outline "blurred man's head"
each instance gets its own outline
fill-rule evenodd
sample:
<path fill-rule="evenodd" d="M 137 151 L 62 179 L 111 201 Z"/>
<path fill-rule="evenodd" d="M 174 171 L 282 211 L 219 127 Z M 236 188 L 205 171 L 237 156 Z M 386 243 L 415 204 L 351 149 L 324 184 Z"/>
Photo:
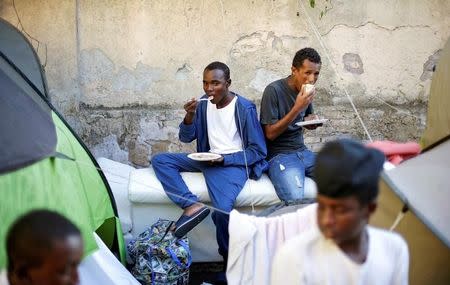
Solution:
<path fill-rule="evenodd" d="M 369 218 L 376 208 L 376 199 L 378 195 L 378 182 L 380 173 L 383 167 L 385 157 L 380 151 L 366 147 L 358 142 L 347 139 L 343 139 L 327 143 L 317 155 L 314 173 L 318 191 L 318 224 L 321 231 L 325 237 L 333 240 L 338 244 L 354 239 L 359 236 L 364 229 L 368 222 Z"/>
<path fill-rule="evenodd" d="M 11 285 L 33 284 L 40 285 L 70 285 L 79 283 L 78 272 L 78 266 L 81 260 L 83 253 L 83 247 L 82 238 L 79 229 L 70 221 L 58 213 L 46 210 L 35 210 L 19 218 L 11 227 L 8 232 L 6 242 L 8 262 L 8 277 Z"/>

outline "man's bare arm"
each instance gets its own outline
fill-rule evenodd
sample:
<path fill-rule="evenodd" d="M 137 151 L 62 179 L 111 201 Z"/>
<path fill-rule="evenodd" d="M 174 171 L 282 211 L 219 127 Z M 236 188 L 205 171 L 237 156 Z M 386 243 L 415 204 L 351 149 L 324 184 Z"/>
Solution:
<path fill-rule="evenodd" d="M 302 86 L 300 93 L 297 97 L 294 105 L 290 111 L 281 119 L 274 124 L 270 124 L 264 125 L 264 132 L 267 139 L 272 141 L 282 134 L 295 119 L 301 111 L 305 109 L 312 101 L 315 94 L 315 91 L 308 93 L 305 92 L 305 86 Z"/>

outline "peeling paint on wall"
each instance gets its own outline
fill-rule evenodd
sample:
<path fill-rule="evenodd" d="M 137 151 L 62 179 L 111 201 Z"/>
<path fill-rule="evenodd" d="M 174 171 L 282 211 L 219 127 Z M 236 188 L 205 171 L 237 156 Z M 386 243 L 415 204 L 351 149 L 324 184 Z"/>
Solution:
<path fill-rule="evenodd" d="M 117 137 L 114 135 L 110 135 L 105 137 L 104 137 L 102 142 L 98 144 L 91 147 L 92 154 L 96 157 L 107 157 L 115 161 L 123 163 L 128 163 L 129 159 L 128 158 L 128 152 L 122 149 L 119 145 L 117 141 Z"/>
<path fill-rule="evenodd" d="M 175 75 L 175 79 L 180 81 L 184 81 L 188 79 L 189 75 L 190 74 L 191 74 L 193 70 L 190 66 L 189 64 L 185 63 L 183 66 L 178 69 Z"/>
<path fill-rule="evenodd" d="M 249 85 L 252 89 L 253 88 L 259 92 L 262 93 L 267 85 L 276 80 L 281 78 L 281 76 L 270 70 L 266 70 L 266 69 L 261 68 L 256 71 L 255 77 L 250 81 Z"/>
<path fill-rule="evenodd" d="M 349 72 L 355 74 L 360 74 L 364 73 L 363 63 L 359 55 L 357 54 L 349 53 L 345 53 L 342 58 L 343 63 L 344 65 L 344 69 Z"/>
<path fill-rule="evenodd" d="M 162 71 L 161 69 L 152 67 L 139 62 L 136 64 L 136 68 L 133 70 L 122 66 L 118 68 L 115 66 L 111 59 L 106 56 L 100 49 L 95 49 L 91 50 L 82 50 L 80 57 L 80 78 L 84 96 L 82 101 L 91 105 L 115 105 L 119 102 L 125 102 L 129 103 L 135 101 L 139 102 L 139 97 L 151 92 L 154 82 L 160 80 Z"/>
<path fill-rule="evenodd" d="M 421 81 L 424 81 L 432 78 L 432 75 L 435 70 L 437 64 L 442 50 L 440 48 L 439 50 L 432 54 L 424 64 L 423 67 L 423 72 L 420 78 Z"/>

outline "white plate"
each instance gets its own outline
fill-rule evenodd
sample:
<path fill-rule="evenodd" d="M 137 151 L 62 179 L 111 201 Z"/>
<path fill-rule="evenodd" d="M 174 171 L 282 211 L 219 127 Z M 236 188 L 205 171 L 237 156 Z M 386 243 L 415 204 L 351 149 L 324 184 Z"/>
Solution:
<path fill-rule="evenodd" d="M 189 158 L 198 161 L 209 161 L 220 158 L 222 156 L 219 154 L 207 152 L 202 152 L 200 153 L 192 153 L 187 155 Z"/>
<path fill-rule="evenodd" d="M 328 119 L 318 119 L 314 120 L 311 120 L 303 121 L 295 123 L 298 126 L 304 126 L 309 125 L 322 124 L 328 121 Z"/>

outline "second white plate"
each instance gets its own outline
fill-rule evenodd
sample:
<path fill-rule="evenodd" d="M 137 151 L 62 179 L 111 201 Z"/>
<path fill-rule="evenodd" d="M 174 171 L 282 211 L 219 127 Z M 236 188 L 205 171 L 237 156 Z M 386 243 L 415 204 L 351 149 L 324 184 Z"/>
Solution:
<path fill-rule="evenodd" d="M 309 125 L 322 124 L 328 121 L 328 119 L 318 119 L 314 120 L 311 120 L 303 121 L 295 123 L 298 126 L 304 126 Z"/>
<path fill-rule="evenodd" d="M 187 155 L 189 158 L 198 161 L 209 161 L 220 158 L 222 156 L 219 154 L 207 152 L 201 152 L 199 153 L 192 153 Z"/>

